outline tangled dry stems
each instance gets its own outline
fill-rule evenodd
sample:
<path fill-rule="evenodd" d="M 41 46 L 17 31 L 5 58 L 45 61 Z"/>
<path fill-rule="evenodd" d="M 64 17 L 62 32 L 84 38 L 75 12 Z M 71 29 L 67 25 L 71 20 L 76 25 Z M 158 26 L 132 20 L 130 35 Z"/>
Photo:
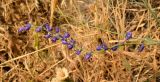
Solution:
<path fill-rule="evenodd" d="M 157 0 L 157 4 L 153 1 L 148 0 L 147 5 L 147 6 L 142 2 L 147 0 L 141 0 L 143 1 L 136 0 L 67 0 L 44 0 L 46 1 L 30 0 L 23 1 L 17 0 L 1 0 L 0 3 L 0 56 L 0 81 L 17 81 L 21 82 L 34 81 L 51 81 L 52 77 L 56 77 L 56 67 L 62 67 L 66 68 L 69 72 L 69 78 L 76 82 L 143 82 L 148 79 L 151 81 L 155 82 L 158 77 L 159 79 L 160 49 L 159 44 L 149 45 L 145 45 L 145 50 L 140 53 L 136 51 L 137 47 L 135 44 L 141 43 L 144 39 L 141 39 L 147 36 L 155 40 L 159 41 L 160 37 L 160 30 L 157 19 L 153 15 L 155 14 L 151 10 L 157 11 L 156 16 L 159 17 L 159 1 Z M 36 34 L 34 31 L 37 25 L 44 24 L 42 23 L 49 22 L 51 26 L 58 26 L 62 29 L 70 32 L 72 36 L 77 42 L 80 47 L 83 47 L 86 52 L 91 50 L 95 50 L 99 37 L 109 46 L 113 46 L 116 42 L 123 41 L 124 35 L 127 31 L 132 31 L 134 38 L 129 41 L 128 44 L 114 52 L 112 51 L 108 51 L 105 53 L 98 53 L 94 54 L 92 58 L 88 61 L 83 61 L 83 55 L 76 56 L 73 51 L 69 51 L 66 47 L 58 43 L 54 44 L 40 36 L 38 38 L 39 46 L 35 46 L 36 42 Z M 28 32 L 20 35 L 17 33 L 17 29 L 25 24 L 28 20 L 35 26 Z M 58 1 L 56 3 L 53 1 Z"/>

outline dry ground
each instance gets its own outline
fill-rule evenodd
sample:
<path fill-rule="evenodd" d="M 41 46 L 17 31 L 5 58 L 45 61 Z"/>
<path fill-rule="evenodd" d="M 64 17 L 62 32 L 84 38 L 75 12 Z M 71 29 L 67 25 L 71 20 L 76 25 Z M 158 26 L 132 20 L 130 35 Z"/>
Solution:
<path fill-rule="evenodd" d="M 74 82 L 156 82 L 160 82 L 160 19 L 159 21 L 160 13 L 160 0 L 50 0 L 0 0 L 0 82 L 50 82 L 52 78 L 56 78 L 59 76 L 57 75 L 64 76 L 58 73 L 65 72 L 67 78 L 68 78 Z M 81 55 L 77 56 L 74 52 L 74 50 L 69 50 L 63 45 L 59 42 L 53 43 L 49 40 L 47 40 L 43 37 L 43 33 L 38 33 L 38 34 L 34 31 L 36 27 L 45 23 L 48 22 L 52 27 L 59 26 L 63 33 L 64 31 L 68 31 L 71 35 L 76 41 L 76 45 L 78 48 L 82 47 L 83 51 Z M 123 40 L 125 37 L 126 32 L 131 31 L 133 34 L 133 38 L 126 42 L 124 46 L 120 47 L 117 51 L 113 51 L 109 50 L 105 52 L 96 52 L 95 50 L 100 38 L 110 47 L 116 43 Z M 30 22 L 32 24 L 32 28 L 27 32 L 20 34 L 16 31 L 22 26 L 24 26 L 26 22 Z M 87 61 L 83 60 L 84 54 L 89 51 L 95 51 L 91 59 Z M 137 52 L 137 46 L 142 42 L 144 42 L 146 48 L 141 52 Z M 63 68 L 68 70 L 58 71 L 57 67 Z M 58 72 L 56 75 L 57 70 Z"/>

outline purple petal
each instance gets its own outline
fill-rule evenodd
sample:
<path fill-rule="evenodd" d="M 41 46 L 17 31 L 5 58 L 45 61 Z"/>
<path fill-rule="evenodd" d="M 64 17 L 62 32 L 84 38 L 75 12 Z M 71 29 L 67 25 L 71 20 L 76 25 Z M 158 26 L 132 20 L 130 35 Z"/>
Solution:
<path fill-rule="evenodd" d="M 76 54 L 79 55 L 80 55 L 80 54 L 82 50 L 76 50 Z"/>
<path fill-rule="evenodd" d="M 60 31 L 60 29 L 57 25 L 55 29 L 56 33 L 59 33 Z"/>
<path fill-rule="evenodd" d="M 49 26 L 49 24 L 45 24 L 45 27 L 48 32 L 51 31 L 52 31 L 52 27 Z"/>
<path fill-rule="evenodd" d="M 56 42 L 58 39 L 56 36 L 51 39 L 52 42 Z"/>
<path fill-rule="evenodd" d="M 85 57 L 85 61 L 86 60 L 90 59 L 92 55 L 90 51 L 89 53 L 86 53 Z"/>
<path fill-rule="evenodd" d="M 30 29 L 31 28 L 31 24 L 29 23 L 28 22 L 25 26 L 25 29 L 26 31 Z"/>
<path fill-rule="evenodd" d="M 46 39 L 50 38 L 51 36 L 51 34 L 48 34 L 44 36 Z"/>
<path fill-rule="evenodd" d="M 71 44 L 66 45 L 68 46 L 68 49 L 72 49 L 74 46 Z"/>
<path fill-rule="evenodd" d="M 66 32 L 63 37 L 65 38 L 69 38 L 70 36 L 71 35 L 67 32 Z"/>
<path fill-rule="evenodd" d="M 126 40 L 130 40 L 128 39 L 132 38 L 132 32 L 127 32 L 126 35 Z"/>
<path fill-rule="evenodd" d="M 138 49 L 139 52 L 142 52 L 143 51 L 145 46 L 143 45 L 145 44 L 140 44 L 139 48 Z"/>
<path fill-rule="evenodd" d="M 25 31 L 25 27 L 22 27 L 18 29 L 18 31 L 19 33 Z"/>
<path fill-rule="evenodd" d="M 35 31 L 38 32 L 39 32 L 43 29 L 42 28 L 40 25 L 39 27 L 37 27 Z"/>
<path fill-rule="evenodd" d="M 62 40 L 62 44 L 67 44 L 69 43 L 65 40 Z"/>
<path fill-rule="evenodd" d="M 102 45 L 98 45 L 96 49 L 98 51 L 102 50 Z"/>

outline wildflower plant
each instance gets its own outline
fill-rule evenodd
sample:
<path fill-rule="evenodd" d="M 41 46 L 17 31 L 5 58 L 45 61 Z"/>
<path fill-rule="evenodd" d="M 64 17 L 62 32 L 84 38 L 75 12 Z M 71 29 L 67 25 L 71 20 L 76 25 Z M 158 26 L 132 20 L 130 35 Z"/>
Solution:
<path fill-rule="evenodd" d="M 77 49 L 78 45 L 76 45 L 76 41 L 72 38 L 69 32 L 60 33 L 62 32 L 60 32 L 60 28 L 58 26 L 54 27 L 54 33 L 53 31 L 52 33 L 53 29 L 47 22 L 46 24 L 38 26 L 35 30 L 35 32 L 37 32 L 38 33 L 43 31 L 43 29 L 45 29 L 47 33 L 44 36 L 44 38 L 49 39 L 51 39 L 52 42 L 55 43 L 58 41 L 56 40 L 60 40 L 63 45 L 67 45 L 66 46 L 69 50 L 73 50 L 76 52 L 74 53 L 78 55 L 82 54 L 83 49 L 78 49 L 78 47 Z M 98 46 L 95 46 L 96 48 L 97 49 L 92 51 L 94 52 L 88 51 L 87 50 L 85 55 L 84 53 L 84 59 L 87 60 L 91 58 L 94 53 L 98 53 L 95 51 L 102 51 L 100 50 L 105 51 L 110 50 L 115 51 L 121 46 L 123 46 L 126 41 L 130 40 L 133 36 L 132 37 L 132 32 L 127 32 L 125 36 L 125 40 L 123 42 L 119 42 L 119 43 L 110 47 L 108 47 L 103 41 L 102 43 L 97 45 Z M 18 29 L 18 32 L 28 31 L 31 27 L 31 24 L 29 23 L 28 22 L 25 26 Z M 141 44 L 138 49 L 139 53 L 140 52 L 144 50 L 144 44 Z"/>
<path fill-rule="evenodd" d="M 83 82 L 112 81 L 117 81 L 124 82 L 128 81 L 145 82 L 147 80 L 155 81 L 155 80 L 159 73 L 160 49 L 160 36 L 159 5 L 159 0 L 127 0 L 123 1 L 115 0 L 52 0 L 19 1 L 2 0 L 0 10 L 1 11 L 0 18 L 0 37 L 1 41 L 0 46 L 0 64 L 1 68 L 0 72 L 2 82 L 11 81 L 31 82 L 35 81 L 50 82 L 51 79 L 53 82 L 61 82 L 67 79 L 73 79 L 73 82 Z M 10 67 L 10 71 L 6 71 L 4 67 Z M 56 79 L 52 80 L 52 76 Z M 59 67 L 57 71 L 56 67 Z M 124 78 L 127 77 L 128 79 Z"/>

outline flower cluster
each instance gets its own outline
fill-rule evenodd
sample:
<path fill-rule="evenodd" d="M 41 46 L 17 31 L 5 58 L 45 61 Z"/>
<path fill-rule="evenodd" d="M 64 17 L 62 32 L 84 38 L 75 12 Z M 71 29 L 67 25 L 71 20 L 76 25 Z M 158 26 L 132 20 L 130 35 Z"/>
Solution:
<path fill-rule="evenodd" d="M 48 33 L 44 35 L 44 38 L 49 39 L 54 43 L 58 41 L 56 40 L 60 40 L 63 45 L 66 45 L 69 50 L 73 50 L 74 47 L 75 54 L 79 55 L 81 54 L 83 50 L 82 48 L 78 49 L 77 50 L 75 46 L 76 42 L 71 36 L 69 32 L 66 32 L 63 34 L 60 33 L 61 30 L 60 29 L 57 25 L 54 30 L 55 35 L 51 35 L 53 34 L 52 30 L 53 32 L 53 29 L 48 23 L 41 26 L 38 26 L 35 30 L 35 32 L 40 33 L 38 32 L 45 31 Z M 125 38 L 124 42 L 120 43 L 118 43 L 115 45 L 109 48 L 103 41 L 102 43 L 97 45 L 96 50 L 93 51 L 101 51 L 101 50 L 105 51 L 110 50 L 115 51 L 117 50 L 119 46 L 123 45 L 124 43 L 125 42 L 132 38 L 132 32 L 127 32 Z M 25 26 L 18 29 L 18 32 L 22 32 L 27 31 L 31 28 L 31 24 L 29 23 L 28 22 Z M 92 51 L 88 52 L 86 52 L 84 59 L 86 60 L 90 59 L 94 52 Z M 144 46 L 143 42 L 142 45 L 141 43 L 138 49 L 139 52 L 143 51 L 144 47 Z"/>
<path fill-rule="evenodd" d="M 26 24 L 26 25 L 20 28 L 19 28 L 18 32 L 20 33 L 26 31 L 27 31 L 31 28 L 31 24 L 29 23 Z"/>
<path fill-rule="evenodd" d="M 125 38 L 125 39 L 122 43 L 118 43 L 110 48 L 109 48 L 104 44 L 102 44 L 98 45 L 96 49 L 98 50 L 96 51 L 99 51 L 103 49 L 104 50 L 108 50 L 109 49 L 113 51 L 115 51 L 119 48 L 118 47 L 123 45 L 124 43 L 125 42 L 132 38 L 132 32 L 127 32 Z M 140 52 L 143 51 L 144 48 L 144 44 L 141 44 L 139 47 L 138 51 Z"/>

